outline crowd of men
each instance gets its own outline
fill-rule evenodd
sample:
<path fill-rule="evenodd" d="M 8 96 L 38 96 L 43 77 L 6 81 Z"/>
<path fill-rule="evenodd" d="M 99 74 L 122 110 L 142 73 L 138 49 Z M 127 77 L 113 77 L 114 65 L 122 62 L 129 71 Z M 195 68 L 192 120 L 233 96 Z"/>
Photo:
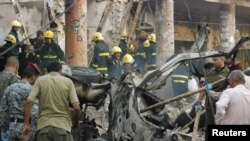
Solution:
<path fill-rule="evenodd" d="M 148 36 L 146 40 L 140 39 L 136 39 L 136 40 L 133 44 L 127 45 L 126 39 L 128 38 L 127 33 L 123 32 L 121 35 L 121 39 L 119 45 L 113 47 L 109 51 L 109 46 L 104 40 L 103 34 L 99 32 L 95 32 L 93 36 L 92 41 L 95 42 L 94 56 L 93 59 L 91 66 L 96 69 L 96 70 L 101 72 L 102 75 L 108 78 L 112 79 L 114 78 L 118 80 L 120 79 L 122 74 L 128 72 L 132 72 L 136 71 L 142 73 L 140 74 L 144 74 L 147 70 L 148 71 L 156 69 L 156 35 L 153 33 L 149 35 Z"/>
<path fill-rule="evenodd" d="M 44 32 L 38 30 L 36 39 L 30 39 L 31 45 L 25 44 L 19 41 L 18 36 L 18 31 L 21 27 L 21 23 L 17 21 L 13 21 L 11 31 L 4 39 L 6 43 L 0 48 L 0 105 L 0 119 L 1 136 L 0 140 L 4 141 L 8 140 L 12 141 L 27 140 L 31 141 L 35 140 L 42 141 L 52 140 L 69 141 L 73 140 L 71 133 L 71 129 L 77 128 L 78 124 L 80 107 L 73 82 L 69 79 L 61 75 L 62 65 L 65 61 L 65 57 L 64 53 L 58 44 L 53 40 L 55 36 L 53 32 L 49 30 Z M 226 85 L 220 85 L 213 90 L 220 93 L 221 97 L 215 99 L 210 97 L 209 91 L 205 91 L 209 94 L 201 93 L 195 105 L 198 110 L 202 100 L 206 95 L 205 105 L 206 113 L 206 125 L 211 124 L 250 124 L 250 111 L 247 110 L 250 102 L 250 90 L 246 89 L 245 83 L 247 78 L 241 70 L 240 63 L 233 61 L 231 56 L 227 57 L 214 57 L 211 63 L 205 64 L 206 74 L 206 84 L 214 82 L 222 78 L 228 78 L 230 87 L 228 90 Z M 124 73 L 137 71 L 143 74 L 147 71 L 156 69 L 156 35 L 153 33 L 148 35 L 147 39 L 137 39 L 134 44 L 126 45 L 127 36 L 126 32 L 122 33 L 119 45 L 115 46 L 110 49 L 109 45 L 105 42 L 102 33 L 96 32 L 93 36 L 92 40 L 95 44 L 93 59 L 91 66 L 102 74 L 106 78 L 119 80 Z M 178 74 L 183 72 L 176 72 L 177 74 L 172 76 L 175 82 L 185 82 L 189 79 Z M 72 124 L 69 108 L 69 102 L 74 110 Z M 182 64 L 182 68 L 186 68 L 188 64 Z M 178 83 L 177 89 L 181 88 Z"/>
<path fill-rule="evenodd" d="M 60 139 L 60 135 L 67 135 L 66 139 L 59 140 L 72 140 L 72 136 L 70 136 L 71 128 L 71 117 L 69 116 L 68 103 L 72 104 L 73 109 L 75 109 L 75 114 L 72 127 L 76 128 L 78 121 L 79 104 L 72 81 L 60 75 L 61 70 L 65 60 L 65 55 L 61 48 L 54 40 L 55 34 L 50 30 L 37 32 L 36 38 L 29 40 L 30 44 L 26 44 L 18 39 L 18 32 L 22 26 L 20 22 L 16 20 L 11 22 L 11 31 L 4 37 L 5 44 L 0 49 L 0 116 L 1 120 L 0 124 L 1 132 L 1 136 L 0 140 L 4 141 L 7 140 L 13 141 L 24 140 L 28 140 L 32 141 L 36 139 L 46 141 L 47 137 Z M 93 60 L 91 66 L 101 73 L 105 77 L 111 79 L 120 79 L 123 73 L 134 71 L 142 73 L 156 68 L 155 48 L 156 38 L 155 34 L 149 34 L 147 41 L 138 40 L 136 44 L 127 47 L 127 34 L 122 32 L 120 44 L 110 49 L 109 45 L 105 42 L 102 33 L 96 32 L 93 36 L 92 40 L 95 44 Z M 58 95 L 64 95 L 64 97 Z"/>

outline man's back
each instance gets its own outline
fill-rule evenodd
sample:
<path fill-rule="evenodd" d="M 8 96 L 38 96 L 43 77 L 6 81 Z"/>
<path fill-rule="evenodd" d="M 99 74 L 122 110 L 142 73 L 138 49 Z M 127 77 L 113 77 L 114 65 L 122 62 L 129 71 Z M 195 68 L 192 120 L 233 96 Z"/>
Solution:
<path fill-rule="evenodd" d="M 250 104 L 250 90 L 249 90 L 242 85 L 237 85 L 236 87 L 225 90 L 222 95 L 220 99 L 216 104 L 217 108 L 216 121 L 218 124 L 250 124 L 250 112 L 249 108 Z M 225 113 L 225 114 L 223 117 L 223 113 Z"/>
<path fill-rule="evenodd" d="M 72 81 L 69 79 L 60 75 L 60 74 L 56 72 L 52 72 L 47 75 L 40 77 L 36 82 L 30 95 L 28 99 L 34 99 L 34 96 L 38 95 L 39 103 L 39 109 L 38 126 L 38 130 L 47 126 L 52 126 L 64 129 L 70 132 L 71 130 L 71 120 L 69 108 L 69 104 L 71 103 L 78 102 L 77 96 L 76 95 L 74 86 Z"/>
<path fill-rule="evenodd" d="M 3 70 L 0 74 L 0 99 L 2 98 L 4 90 L 6 87 L 18 81 L 20 78 L 19 76 L 7 70 Z"/>

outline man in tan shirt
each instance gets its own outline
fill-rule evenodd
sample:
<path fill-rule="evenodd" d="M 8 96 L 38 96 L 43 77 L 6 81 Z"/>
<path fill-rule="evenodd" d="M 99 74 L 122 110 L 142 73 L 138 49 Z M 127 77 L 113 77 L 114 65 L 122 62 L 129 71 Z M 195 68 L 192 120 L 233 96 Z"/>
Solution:
<path fill-rule="evenodd" d="M 37 124 L 37 141 L 73 141 L 73 138 L 71 134 L 71 128 L 78 128 L 78 123 L 80 112 L 80 108 L 78 99 L 76 93 L 75 88 L 72 81 L 69 79 L 60 75 L 62 68 L 61 64 L 57 62 L 53 62 L 48 65 L 47 70 L 48 70 L 48 74 L 39 78 L 34 85 L 32 90 L 25 104 L 25 126 L 23 132 L 23 138 L 27 138 L 30 130 L 30 125 L 29 120 L 32 103 L 37 97 L 39 100 L 39 112 Z M 74 111 L 73 114 L 73 127 L 71 121 L 71 116 L 69 106 L 70 102 L 73 106 Z"/>

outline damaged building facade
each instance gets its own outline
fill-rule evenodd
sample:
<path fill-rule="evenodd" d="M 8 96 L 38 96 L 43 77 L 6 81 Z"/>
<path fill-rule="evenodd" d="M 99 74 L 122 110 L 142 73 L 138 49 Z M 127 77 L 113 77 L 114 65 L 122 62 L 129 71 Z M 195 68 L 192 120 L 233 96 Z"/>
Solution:
<path fill-rule="evenodd" d="M 218 0 L 192 0 L 188 1 L 176 0 L 162 0 L 158 1 L 148 0 L 144 0 L 141 12 L 138 25 L 135 32 L 138 36 L 155 32 L 158 36 L 158 45 L 157 54 L 169 54 L 169 56 L 175 53 L 180 53 L 184 50 L 188 50 L 198 35 L 198 25 L 205 23 L 208 24 L 210 31 L 205 48 L 209 50 L 227 50 L 227 48 L 231 48 L 242 36 L 249 36 L 250 29 L 248 12 L 250 14 L 250 2 L 246 0 L 226 0 L 222 1 Z M 83 0 L 87 8 L 83 17 L 84 22 L 87 24 L 87 35 L 85 35 L 86 46 L 91 43 L 92 34 L 97 30 L 98 26 L 102 25 L 101 31 L 104 35 L 105 39 L 110 46 L 114 46 L 117 42 L 119 35 L 124 31 L 129 32 L 136 12 L 137 6 L 140 0 L 116 0 L 112 1 L 104 0 Z M 65 1 L 67 6 L 68 1 L 60 0 L 19 0 L 20 10 L 23 20 L 23 24 L 29 35 L 32 34 L 31 38 L 36 36 L 34 32 L 44 26 L 45 26 L 44 31 L 50 27 L 45 25 L 49 22 L 47 3 L 51 9 L 52 15 L 54 18 L 58 17 L 55 21 L 59 26 L 54 30 L 57 36 L 57 41 L 61 47 L 65 50 L 65 29 L 65 13 Z M 0 12 L 0 44 L 4 43 L 3 38 L 10 30 L 10 24 L 16 17 L 12 3 L 8 0 L 0 0 L 0 7 L 3 11 L 8 11 L 8 15 L 6 12 Z M 175 30 L 165 31 L 165 27 L 172 28 Z M 103 20 L 103 16 L 106 9 L 107 18 Z M 109 2 L 111 7 L 107 12 L 107 9 Z M 131 7 L 131 11 L 127 12 L 130 7 Z M 164 9 L 169 9 L 166 13 Z M 239 59 L 244 61 L 244 57 Z M 127 19 L 123 20 L 125 16 Z M 103 24 L 99 22 L 102 20 Z M 158 33 L 162 31 L 163 33 Z"/>

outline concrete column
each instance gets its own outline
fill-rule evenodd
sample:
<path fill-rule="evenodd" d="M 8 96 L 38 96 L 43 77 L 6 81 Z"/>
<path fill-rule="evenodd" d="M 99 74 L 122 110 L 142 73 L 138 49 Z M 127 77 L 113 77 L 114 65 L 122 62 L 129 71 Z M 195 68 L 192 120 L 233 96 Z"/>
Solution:
<path fill-rule="evenodd" d="M 156 23 L 155 25 L 157 41 L 156 53 L 157 53 L 156 57 L 157 61 L 157 66 L 160 66 L 165 63 L 168 58 L 174 54 L 174 1 L 172 0 L 158 0 L 156 4 Z"/>
<path fill-rule="evenodd" d="M 66 22 L 66 45 L 65 49 L 66 59 L 66 63 L 70 65 L 77 66 L 83 66 L 87 67 L 88 63 L 87 58 L 87 12 L 87 0 L 68 0 L 68 2 L 75 3 L 75 5 L 71 8 L 69 12 L 66 13 L 66 18 L 65 16 Z"/>
<path fill-rule="evenodd" d="M 220 39 L 221 45 L 219 50 L 225 52 L 227 52 L 231 50 L 235 44 L 235 2 L 231 0 L 231 3 L 227 4 L 221 4 L 220 7 L 220 18 L 221 22 L 220 33 Z"/>

